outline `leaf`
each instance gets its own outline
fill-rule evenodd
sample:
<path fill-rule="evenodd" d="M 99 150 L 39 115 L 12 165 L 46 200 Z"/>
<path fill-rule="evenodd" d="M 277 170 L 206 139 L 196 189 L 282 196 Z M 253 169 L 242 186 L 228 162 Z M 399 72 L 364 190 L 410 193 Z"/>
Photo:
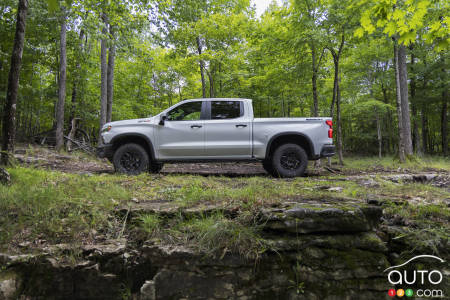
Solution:
<path fill-rule="evenodd" d="M 397 31 L 397 27 L 395 23 L 396 22 L 391 21 L 389 22 L 388 23 L 383 31 L 383 32 L 388 34 L 390 36 L 394 35 Z"/>
<path fill-rule="evenodd" d="M 47 0 L 48 6 L 49 11 L 51 12 L 55 12 L 59 10 L 59 1 L 57 0 Z"/>
<path fill-rule="evenodd" d="M 369 13 L 368 11 L 364 13 L 361 18 L 361 24 L 365 31 L 366 31 L 370 34 L 374 32 L 375 30 L 375 26 L 373 26 L 373 25 L 370 18 L 370 11 Z"/>
<path fill-rule="evenodd" d="M 362 38 L 364 35 L 364 29 L 360 27 L 356 29 L 354 35 L 355 37 Z"/>
<path fill-rule="evenodd" d="M 396 9 L 393 14 L 393 19 L 396 20 L 401 20 L 405 17 L 406 13 L 407 12 L 401 11 L 403 10 Z"/>
<path fill-rule="evenodd" d="M 441 27 L 441 22 L 439 21 L 437 21 L 433 23 L 430 26 L 430 30 L 431 32 L 436 31 Z"/>

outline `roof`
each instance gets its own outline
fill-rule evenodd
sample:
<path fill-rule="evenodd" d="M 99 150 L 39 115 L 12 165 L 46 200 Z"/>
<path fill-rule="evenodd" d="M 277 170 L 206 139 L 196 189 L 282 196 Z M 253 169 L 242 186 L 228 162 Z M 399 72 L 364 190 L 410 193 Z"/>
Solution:
<path fill-rule="evenodd" d="M 192 99 L 186 99 L 180 102 L 189 101 L 251 101 L 251 99 L 241 98 L 196 98 Z"/>

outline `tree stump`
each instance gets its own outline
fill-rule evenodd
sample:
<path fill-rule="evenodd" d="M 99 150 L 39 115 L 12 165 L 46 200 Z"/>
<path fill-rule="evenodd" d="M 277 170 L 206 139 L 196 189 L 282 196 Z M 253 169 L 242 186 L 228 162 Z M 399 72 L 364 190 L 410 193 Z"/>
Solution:
<path fill-rule="evenodd" d="M 0 183 L 6 185 L 10 184 L 11 180 L 10 178 L 10 174 L 3 168 L 0 168 Z"/>

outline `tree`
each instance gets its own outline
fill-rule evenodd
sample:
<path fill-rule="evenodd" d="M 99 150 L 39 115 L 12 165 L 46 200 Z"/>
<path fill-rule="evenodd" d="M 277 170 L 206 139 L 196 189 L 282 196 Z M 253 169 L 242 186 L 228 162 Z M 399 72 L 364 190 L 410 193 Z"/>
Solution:
<path fill-rule="evenodd" d="M 58 82 L 59 86 L 58 93 L 58 99 L 56 111 L 56 145 L 55 147 L 56 151 L 60 151 L 64 146 L 64 111 L 66 92 L 66 70 L 67 66 L 66 43 L 66 33 L 67 29 L 66 27 L 67 19 L 65 6 L 63 5 L 61 8 L 61 19 L 60 42 L 60 55 L 59 74 L 59 78 Z"/>
<path fill-rule="evenodd" d="M 110 24 L 109 27 L 109 32 L 111 40 L 111 44 L 110 44 L 108 56 L 107 75 L 107 103 L 106 122 L 111 122 L 112 116 L 113 93 L 114 89 L 114 75 L 115 53 L 115 42 L 114 38 L 115 38 L 114 26 Z"/>
<path fill-rule="evenodd" d="M 107 27 L 108 25 L 107 20 L 107 16 L 102 11 L 101 19 L 102 17 L 103 24 L 101 42 L 101 52 L 100 56 L 101 68 L 101 82 L 100 95 L 101 93 L 100 100 L 100 110 L 99 129 L 100 131 L 99 135 L 100 137 L 101 130 L 104 124 L 106 124 L 107 116 L 107 86 L 108 88 L 107 81 Z M 101 145 L 103 140 L 99 139 L 98 144 Z"/>
<path fill-rule="evenodd" d="M 1 163 L 5 165 L 8 164 L 9 158 L 9 152 L 14 153 L 15 136 L 16 108 L 18 88 L 19 86 L 19 78 L 21 66 L 25 35 L 26 21 L 28 6 L 28 0 L 19 0 L 18 6 L 15 36 L 13 49 L 11 57 L 11 65 L 8 79 L 8 83 L 6 101 L 4 109 L 4 113 L 2 129 L 3 129 L 2 144 Z"/>
<path fill-rule="evenodd" d="M 428 43 L 436 43 L 436 50 L 445 49 L 448 45 L 449 41 L 448 37 L 450 30 L 448 24 L 448 19 L 440 17 L 435 21 L 433 11 L 439 11 L 443 12 L 448 11 L 449 4 L 444 2 L 442 6 L 438 0 L 433 5 L 431 1 L 424 0 L 412 1 L 392 1 L 374 2 L 364 0 L 355 5 L 361 6 L 365 6 L 361 15 L 361 27 L 355 31 L 355 36 L 362 37 L 365 32 L 371 34 L 375 31 L 377 27 L 383 29 L 383 33 L 385 33 L 394 40 L 394 52 L 396 71 L 397 95 L 399 134 L 399 153 L 400 161 L 405 161 L 405 155 L 412 155 L 413 153 L 409 107 L 407 78 L 406 57 L 406 50 L 405 46 L 416 40 L 418 34 L 422 33 Z M 427 29 L 425 33 L 421 32 Z"/>

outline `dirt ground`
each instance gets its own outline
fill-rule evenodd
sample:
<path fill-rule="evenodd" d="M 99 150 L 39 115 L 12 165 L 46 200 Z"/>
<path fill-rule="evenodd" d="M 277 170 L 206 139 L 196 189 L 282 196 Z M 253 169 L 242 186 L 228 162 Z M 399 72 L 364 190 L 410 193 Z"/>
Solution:
<path fill-rule="evenodd" d="M 114 166 L 106 159 L 100 159 L 82 152 L 70 154 L 58 154 L 54 150 L 40 146 L 28 145 L 20 145 L 15 152 L 15 158 L 17 163 L 47 169 L 70 173 L 85 174 L 90 174 L 114 173 Z M 201 175 L 206 176 L 215 175 L 219 176 L 234 177 L 269 176 L 262 167 L 261 163 L 255 162 L 231 162 L 227 163 L 181 163 L 165 164 L 161 172 L 163 174 Z M 321 168 L 314 168 L 314 162 L 310 161 L 307 170 L 307 176 L 334 175 L 364 175 L 371 174 L 414 173 L 413 171 L 405 170 L 386 169 L 382 167 L 374 167 L 369 170 L 363 170 L 341 169 L 336 165 L 329 169 L 326 165 L 326 160 L 322 160 Z M 434 173 L 436 170 L 429 169 Z"/>

